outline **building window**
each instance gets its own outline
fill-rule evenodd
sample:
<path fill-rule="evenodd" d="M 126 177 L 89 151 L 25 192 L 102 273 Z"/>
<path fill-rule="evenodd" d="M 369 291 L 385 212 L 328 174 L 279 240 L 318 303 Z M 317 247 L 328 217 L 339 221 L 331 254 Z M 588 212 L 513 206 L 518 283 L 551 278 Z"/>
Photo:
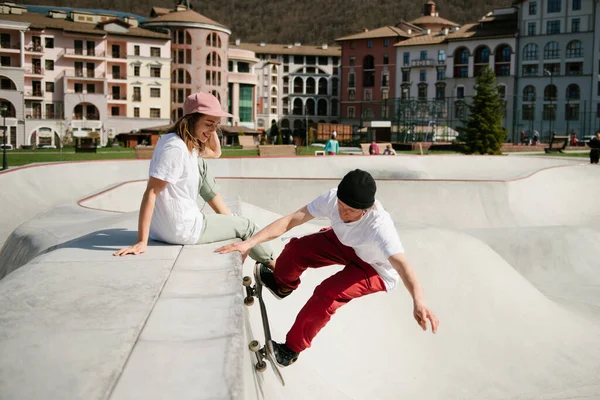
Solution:
<path fill-rule="evenodd" d="M 385 47 L 389 47 L 389 39 L 384 39 L 383 46 Z"/>
<path fill-rule="evenodd" d="M 573 18 L 571 22 L 571 32 L 576 33 L 580 32 L 580 18 Z"/>
<path fill-rule="evenodd" d="M 141 101 L 141 89 L 139 86 L 135 86 L 134 88 L 133 86 L 133 101 Z"/>
<path fill-rule="evenodd" d="M 574 63 L 566 63 L 566 75 L 570 76 L 583 75 L 583 63 L 581 62 L 576 62 Z"/>
<path fill-rule="evenodd" d="M 528 36 L 532 36 L 536 35 L 536 22 L 528 22 L 527 28 Z"/>
<path fill-rule="evenodd" d="M 565 119 L 569 121 L 578 121 L 579 119 L 579 106 L 578 102 L 573 104 L 566 104 L 565 107 Z"/>
<path fill-rule="evenodd" d="M 46 82 L 45 85 L 45 91 L 49 93 L 53 93 L 54 91 L 55 83 L 53 82 Z"/>
<path fill-rule="evenodd" d="M 160 88 L 150 88 L 150 97 L 155 98 L 160 98 Z"/>
<path fill-rule="evenodd" d="M 11 65 L 11 57 L 9 56 L 0 56 L 0 66 L 5 66 L 10 67 Z M 5 47 L 3 44 L 1 47 Z"/>
<path fill-rule="evenodd" d="M 93 83 L 91 83 L 86 85 L 86 89 L 87 93 L 95 93 L 96 91 L 96 85 Z"/>
<path fill-rule="evenodd" d="M 558 43 L 556 42 L 548 42 L 544 48 L 544 59 L 556 59 L 560 56 Z"/>
<path fill-rule="evenodd" d="M 441 68 L 437 69 L 437 79 L 438 81 L 442 81 L 445 80 L 445 69 Z"/>
<path fill-rule="evenodd" d="M 81 83 L 75 83 L 74 86 L 74 92 L 77 93 L 83 93 L 83 84 Z"/>
<path fill-rule="evenodd" d="M 240 122 L 253 122 L 253 86 L 249 85 L 241 84 L 239 86 L 239 114 Z M 272 105 L 275 106 L 275 104 Z"/>
<path fill-rule="evenodd" d="M 373 41 L 369 40 L 367 42 L 367 48 L 372 48 L 372 42 Z"/>
<path fill-rule="evenodd" d="M 354 88 L 355 86 L 355 74 L 353 73 L 349 73 L 348 78 L 348 87 L 350 88 Z"/>
<path fill-rule="evenodd" d="M 556 13 L 561 12 L 561 6 L 562 0 L 548 0 L 548 7 L 547 12 L 550 13 Z"/>
<path fill-rule="evenodd" d="M 45 60 L 45 69 L 49 71 L 53 71 L 54 69 L 54 61 L 52 60 Z"/>
<path fill-rule="evenodd" d="M 439 83 L 437 84 L 436 85 L 436 99 L 440 100 L 444 100 L 445 98 L 445 89 L 446 85 L 443 83 Z"/>
<path fill-rule="evenodd" d="M 150 49 L 150 53 L 151 57 L 161 57 L 161 49 L 158 47 L 151 47 Z"/>
<path fill-rule="evenodd" d="M 354 101 L 355 99 L 355 90 L 353 89 L 349 90 L 348 91 L 348 100 L 350 101 Z"/>
<path fill-rule="evenodd" d="M 328 57 L 324 56 L 319 56 L 318 59 L 318 65 L 324 65 L 324 66 L 328 65 Z"/>
<path fill-rule="evenodd" d="M 524 60 L 538 60 L 538 47 L 537 45 L 533 43 L 528 43 L 524 48 Z"/>
<path fill-rule="evenodd" d="M 119 116 L 120 112 L 120 108 L 118 106 L 114 106 L 112 107 L 111 108 L 111 116 Z"/>
<path fill-rule="evenodd" d="M 427 97 L 428 85 L 424 83 L 420 83 L 418 86 L 418 98 L 422 100 L 427 99 Z"/>
<path fill-rule="evenodd" d="M 140 116 L 140 108 L 138 107 L 134 107 L 133 110 L 133 114 L 135 118 L 139 118 Z"/>
<path fill-rule="evenodd" d="M 347 108 L 347 118 L 351 118 L 351 119 L 355 118 L 355 107 L 351 106 Z"/>
<path fill-rule="evenodd" d="M 456 97 L 459 98 L 464 98 L 465 94 L 464 93 L 464 87 L 457 87 Z"/>
<path fill-rule="evenodd" d="M 426 82 L 427 78 L 426 73 L 428 72 L 425 70 L 420 70 L 419 73 L 420 78 L 420 82 Z"/>
<path fill-rule="evenodd" d="M 530 102 L 535 101 L 536 97 L 536 90 L 534 86 L 530 85 L 529 85 L 524 88 L 523 93 L 523 101 L 527 101 Z"/>
<path fill-rule="evenodd" d="M 422 50 L 421 52 L 420 50 L 420 60 L 423 61 L 427 59 L 427 52 L 426 50 Z"/>
<path fill-rule="evenodd" d="M 48 48 L 54 48 L 54 38 L 48 37 L 46 37 L 45 40 L 45 47 Z"/>
<path fill-rule="evenodd" d="M 410 80 L 410 71 L 408 70 L 403 70 L 402 73 L 402 82 L 409 82 Z"/>
<path fill-rule="evenodd" d="M 403 55 L 403 63 L 404 65 L 408 65 L 410 62 L 410 53 L 408 52 L 404 52 Z"/>
<path fill-rule="evenodd" d="M 551 21 L 547 21 L 547 26 L 546 33 L 550 35 L 553 34 L 560 34 L 560 21 L 558 20 L 553 20 Z"/>
<path fill-rule="evenodd" d="M 506 95 L 506 86 L 504 85 L 499 85 L 497 88 L 498 94 L 500 95 L 500 99 L 505 99 Z"/>
<path fill-rule="evenodd" d="M 161 67 L 157 67 L 153 66 L 150 69 L 150 76 L 154 78 L 160 78 Z"/>
<path fill-rule="evenodd" d="M 140 46 L 138 45 L 134 45 L 134 54 L 135 56 L 139 56 L 140 54 Z"/>
<path fill-rule="evenodd" d="M 535 104 L 523 104 L 522 107 L 522 120 L 528 121 L 532 121 L 535 120 Z"/>
<path fill-rule="evenodd" d="M 389 64 L 389 57 L 387 53 L 383 55 L 383 64 L 385 65 Z"/>
<path fill-rule="evenodd" d="M 445 62 L 446 59 L 445 50 L 442 49 L 438 51 L 438 63 L 442 63 Z"/>
<path fill-rule="evenodd" d="M 135 65 L 133 68 L 134 76 L 140 76 L 140 67 L 139 65 Z"/>
<path fill-rule="evenodd" d="M 389 75 L 387 72 L 382 74 L 382 81 L 381 86 L 384 87 L 389 87 Z"/>
<path fill-rule="evenodd" d="M 574 11 L 581 10 L 581 0 L 572 0 L 572 10 Z"/>
<path fill-rule="evenodd" d="M 160 118 L 160 108 L 150 108 L 150 118 Z"/>
<path fill-rule="evenodd" d="M 579 40 L 575 40 L 570 42 L 567 46 L 566 57 L 569 58 L 573 58 L 582 57 L 582 46 L 580 41 Z"/>
<path fill-rule="evenodd" d="M 538 64 L 530 64 L 528 65 L 523 65 L 522 74 L 525 77 L 537 76 L 538 74 Z"/>
<path fill-rule="evenodd" d="M 530 1 L 529 4 L 529 15 L 536 15 L 537 11 L 537 2 L 535 1 Z"/>
<path fill-rule="evenodd" d="M 294 58 L 294 64 L 301 65 L 305 64 L 304 63 L 304 56 L 295 55 Z"/>
<path fill-rule="evenodd" d="M 349 59 L 349 65 L 351 66 L 355 66 L 355 57 L 351 56 Z"/>

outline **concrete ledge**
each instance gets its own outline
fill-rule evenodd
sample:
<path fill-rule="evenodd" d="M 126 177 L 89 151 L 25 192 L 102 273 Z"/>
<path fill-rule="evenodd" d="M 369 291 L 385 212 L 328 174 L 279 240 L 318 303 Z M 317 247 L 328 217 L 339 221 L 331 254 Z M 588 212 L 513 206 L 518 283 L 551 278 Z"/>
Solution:
<path fill-rule="evenodd" d="M 296 156 L 296 149 L 295 145 L 258 145 L 260 157 L 277 156 Z"/>

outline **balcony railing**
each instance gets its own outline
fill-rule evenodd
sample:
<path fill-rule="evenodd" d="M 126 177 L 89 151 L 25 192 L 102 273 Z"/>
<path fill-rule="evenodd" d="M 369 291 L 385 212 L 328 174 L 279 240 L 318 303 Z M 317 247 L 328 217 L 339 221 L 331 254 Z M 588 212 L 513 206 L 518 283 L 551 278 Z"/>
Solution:
<path fill-rule="evenodd" d="M 122 53 L 117 53 L 113 52 L 111 55 L 111 58 L 116 59 L 125 59 L 127 58 L 126 54 Z"/>
<path fill-rule="evenodd" d="M 105 73 L 103 72 L 86 71 L 80 70 L 76 70 L 74 71 L 67 71 L 65 72 L 65 76 L 72 78 L 79 78 L 84 79 L 88 78 L 93 79 L 100 79 L 105 78 Z"/>
<path fill-rule="evenodd" d="M 73 116 L 73 120 L 79 120 L 83 121 L 87 120 L 98 121 L 100 120 L 100 118 L 99 114 L 87 114 L 84 116 L 83 114 L 79 113 L 74 113 Z"/>
<path fill-rule="evenodd" d="M 118 73 L 113 73 L 110 78 L 110 79 L 121 80 L 126 80 L 127 78 L 126 74 Z"/>
<path fill-rule="evenodd" d="M 76 48 L 74 49 L 65 49 L 65 53 L 64 54 L 68 56 L 73 56 L 94 57 L 104 57 L 106 53 L 92 49 L 84 49 Z"/>
<path fill-rule="evenodd" d="M 44 73 L 44 69 L 40 67 L 33 67 L 35 68 L 30 68 L 25 70 L 25 74 L 28 75 L 43 75 Z"/>
<path fill-rule="evenodd" d="M 35 90 L 31 91 L 25 92 L 25 96 L 28 97 L 43 97 L 44 95 L 44 91 L 40 90 Z"/>
<path fill-rule="evenodd" d="M 423 60 L 411 60 L 411 67 L 433 67 L 435 64 L 435 60 L 431 59 L 425 59 Z"/>
<path fill-rule="evenodd" d="M 141 95 L 133 95 L 132 97 L 132 101 L 139 101 L 137 102 L 141 101 Z"/>
<path fill-rule="evenodd" d="M 108 97 L 109 100 L 126 100 L 127 98 L 128 97 L 124 94 L 109 94 Z"/>
<path fill-rule="evenodd" d="M 32 52 L 42 53 L 44 50 L 42 46 L 40 45 L 30 45 L 32 46 L 25 47 L 25 51 Z"/>

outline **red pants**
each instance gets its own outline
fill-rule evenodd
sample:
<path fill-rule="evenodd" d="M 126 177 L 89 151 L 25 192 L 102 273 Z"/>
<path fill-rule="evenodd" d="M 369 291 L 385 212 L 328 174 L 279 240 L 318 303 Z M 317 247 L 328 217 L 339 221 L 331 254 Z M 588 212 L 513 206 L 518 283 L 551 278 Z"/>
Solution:
<path fill-rule="evenodd" d="M 373 267 L 360 259 L 352 248 L 342 245 L 331 228 L 300 238 L 293 238 L 286 246 L 277 260 L 274 274 L 275 280 L 285 289 L 296 289 L 300 283 L 300 276 L 308 267 L 317 268 L 336 264 L 345 265 L 345 268 L 322 282 L 315 290 L 312 296 L 299 313 L 295 322 L 286 337 L 286 344 L 292 351 L 301 352 L 310 346 L 313 339 L 317 334 L 329 321 L 336 310 L 353 299 L 366 295 L 386 290 L 384 282 Z"/>

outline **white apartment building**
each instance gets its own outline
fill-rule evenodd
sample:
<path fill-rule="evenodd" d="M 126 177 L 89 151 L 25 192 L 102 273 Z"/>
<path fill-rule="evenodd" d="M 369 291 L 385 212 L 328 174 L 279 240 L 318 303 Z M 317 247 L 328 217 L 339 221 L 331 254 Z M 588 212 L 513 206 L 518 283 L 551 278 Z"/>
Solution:
<path fill-rule="evenodd" d="M 306 126 L 315 127 L 318 122 L 339 123 L 339 113 L 340 83 L 339 79 L 341 50 L 338 46 L 309 46 L 298 43 L 290 45 L 258 43 L 260 44 L 240 43 L 229 47 L 243 49 L 254 52 L 260 61 L 255 67 L 258 83 L 255 99 L 257 110 L 257 129 L 266 129 L 276 122 L 281 128 L 305 132 Z"/>
<path fill-rule="evenodd" d="M 519 11 L 519 60 L 517 94 L 518 101 L 516 121 L 517 130 L 529 133 L 536 131 L 545 139 L 555 132 L 561 134 L 574 133 L 579 137 L 589 135 L 600 126 L 598 99 L 600 91 L 598 80 L 599 67 L 597 62 L 599 51 L 597 37 L 598 1 L 590 0 L 528 0 L 514 2 Z"/>
<path fill-rule="evenodd" d="M 46 15 L 27 12 L 25 8 L 6 3 L 0 7 L 0 79 L 2 86 L 0 93 L 0 103 L 5 106 L 10 117 L 10 144 L 16 146 L 59 145 L 68 136 L 103 145 L 120 133 L 168 123 L 170 100 L 162 93 L 168 93 L 170 80 L 170 36 L 138 27 L 134 17 L 122 21 L 109 14 L 96 14 L 80 11 L 51 11 Z"/>

